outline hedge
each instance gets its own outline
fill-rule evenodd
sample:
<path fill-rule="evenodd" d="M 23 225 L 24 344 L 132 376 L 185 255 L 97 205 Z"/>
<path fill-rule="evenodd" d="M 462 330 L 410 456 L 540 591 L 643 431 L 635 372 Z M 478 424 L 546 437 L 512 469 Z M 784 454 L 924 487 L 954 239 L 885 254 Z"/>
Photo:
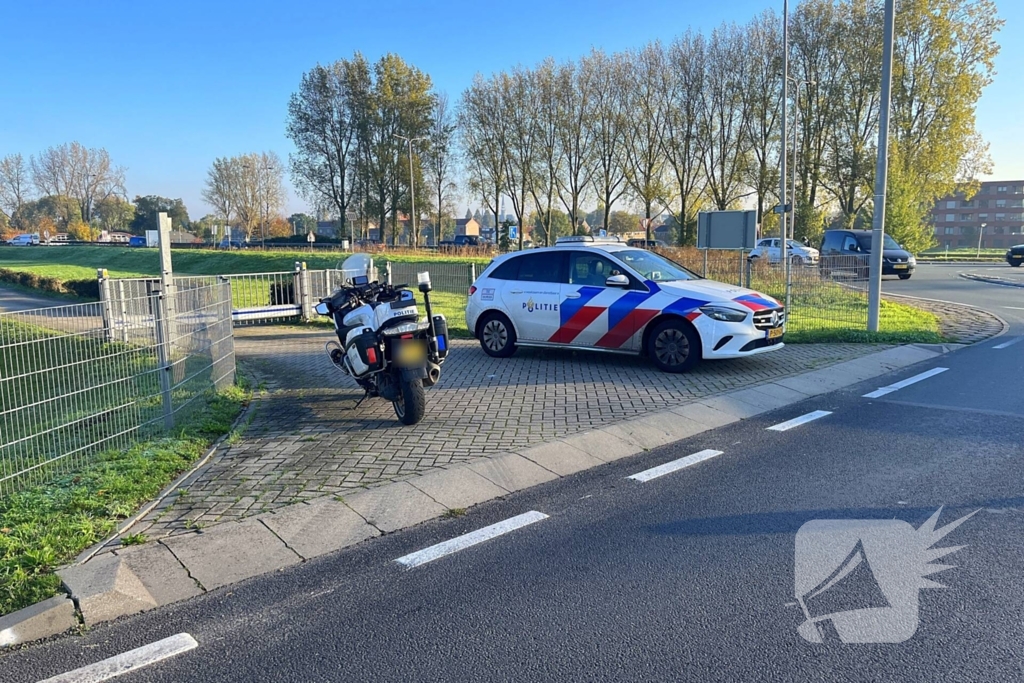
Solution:
<path fill-rule="evenodd" d="M 50 293 L 61 294 L 71 294 L 80 298 L 99 300 L 99 289 L 98 280 L 90 279 L 71 280 L 63 281 L 53 277 L 41 276 L 35 273 L 9 270 L 0 268 L 0 282 L 13 284 Z"/>

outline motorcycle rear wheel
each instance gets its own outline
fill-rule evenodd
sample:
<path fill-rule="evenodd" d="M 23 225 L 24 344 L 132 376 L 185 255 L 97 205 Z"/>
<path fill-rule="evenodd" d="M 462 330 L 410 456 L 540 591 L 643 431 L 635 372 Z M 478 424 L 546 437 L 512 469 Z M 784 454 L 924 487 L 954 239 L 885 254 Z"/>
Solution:
<path fill-rule="evenodd" d="M 394 409 L 397 417 L 404 425 L 414 425 L 421 421 L 425 414 L 426 405 L 425 390 L 421 379 L 401 380 L 398 397 L 393 403 Z"/>

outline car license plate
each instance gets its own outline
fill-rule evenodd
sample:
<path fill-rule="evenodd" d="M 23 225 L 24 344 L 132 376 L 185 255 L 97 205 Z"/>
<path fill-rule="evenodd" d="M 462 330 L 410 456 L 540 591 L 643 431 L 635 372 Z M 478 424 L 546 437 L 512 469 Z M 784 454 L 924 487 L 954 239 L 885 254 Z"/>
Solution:
<path fill-rule="evenodd" d="M 770 340 L 779 338 L 783 336 L 785 328 L 780 326 L 776 328 L 768 329 L 766 339 Z"/>
<path fill-rule="evenodd" d="M 895 266 L 894 264 L 894 269 L 900 270 L 901 269 L 908 269 L 908 265 L 906 264 L 896 264 Z"/>
<path fill-rule="evenodd" d="M 1024 259 L 1024 254 L 1016 254 L 1012 255 L 1012 258 L 1017 259 Z"/>
<path fill-rule="evenodd" d="M 421 341 L 407 341 L 399 344 L 396 349 L 395 360 L 396 364 L 401 367 L 413 367 L 421 365 L 426 361 L 426 345 Z"/>

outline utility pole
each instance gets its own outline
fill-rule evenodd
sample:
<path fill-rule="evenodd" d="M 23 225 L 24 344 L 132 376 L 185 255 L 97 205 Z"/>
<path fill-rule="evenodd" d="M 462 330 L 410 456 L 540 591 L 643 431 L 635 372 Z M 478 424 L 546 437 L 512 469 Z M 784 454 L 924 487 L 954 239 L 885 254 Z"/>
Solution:
<path fill-rule="evenodd" d="M 982 243 L 983 234 L 985 229 L 987 225 L 986 223 L 981 223 L 979 227 L 979 235 L 977 253 L 976 257 L 980 258 L 980 254 Z"/>
<path fill-rule="evenodd" d="M 780 220 L 780 253 L 781 263 L 785 271 L 786 281 L 787 317 L 789 314 L 788 304 L 789 296 L 789 264 L 787 238 L 787 167 L 786 150 L 788 146 L 787 129 L 787 118 L 789 71 L 788 46 L 788 0 L 784 0 L 783 25 L 783 71 L 781 105 L 782 110 L 781 121 L 780 187 L 780 203 L 781 207 Z"/>
<path fill-rule="evenodd" d="M 797 189 L 797 167 L 799 119 L 800 110 L 799 105 L 799 94 L 801 85 L 812 85 L 815 81 L 807 81 L 789 77 L 796 87 L 794 100 L 793 141 L 792 180 L 792 209 L 790 213 L 790 223 L 789 234 L 795 240 L 795 222 L 796 218 L 795 207 Z M 791 265 L 788 259 L 785 264 L 786 290 L 785 306 L 788 315 L 791 304 Z"/>
<path fill-rule="evenodd" d="M 867 328 L 869 332 L 877 332 L 879 328 L 882 260 L 883 256 L 885 210 L 888 166 L 888 139 L 891 102 L 892 59 L 893 55 L 895 0 L 885 0 L 883 59 L 879 121 L 879 140 L 875 183 L 873 219 L 869 277 L 869 303 Z"/>
<path fill-rule="evenodd" d="M 407 141 L 408 146 L 410 181 L 411 219 L 413 244 L 418 247 L 418 237 L 416 223 L 415 197 L 414 188 L 414 174 L 412 158 L 412 142 L 429 139 L 426 137 L 416 137 L 412 138 L 396 134 L 394 134 L 394 137 Z"/>

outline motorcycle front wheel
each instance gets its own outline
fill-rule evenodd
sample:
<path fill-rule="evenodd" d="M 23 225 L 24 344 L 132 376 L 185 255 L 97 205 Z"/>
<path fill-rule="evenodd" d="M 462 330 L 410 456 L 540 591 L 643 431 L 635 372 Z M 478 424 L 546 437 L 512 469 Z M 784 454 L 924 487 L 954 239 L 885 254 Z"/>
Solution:
<path fill-rule="evenodd" d="M 397 399 L 393 403 L 396 415 L 401 422 L 406 425 L 413 425 L 422 420 L 425 414 L 426 403 L 425 390 L 421 379 L 413 379 L 411 380 L 401 380 Z"/>

